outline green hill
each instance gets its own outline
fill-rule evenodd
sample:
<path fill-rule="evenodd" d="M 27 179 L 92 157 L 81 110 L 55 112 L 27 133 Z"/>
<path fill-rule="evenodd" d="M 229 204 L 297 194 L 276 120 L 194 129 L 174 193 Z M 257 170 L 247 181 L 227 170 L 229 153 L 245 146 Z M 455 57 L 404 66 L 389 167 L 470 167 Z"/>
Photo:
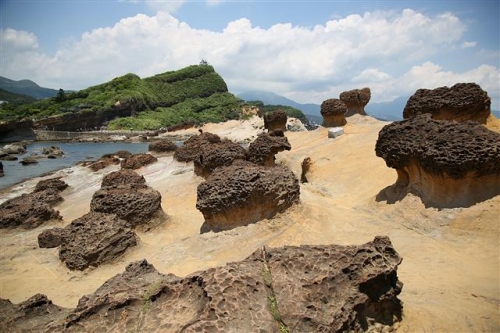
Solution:
<path fill-rule="evenodd" d="M 218 122 L 239 117 L 238 106 L 240 100 L 228 92 L 226 83 L 215 71 L 211 65 L 194 65 L 176 71 L 172 71 L 142 79 L 134 74 L 127 74 L 102 84 L 87 88 L 77 92 L 65 93 L 61 89 L 55 97 L 16 107 L 4 106 L 0 109 L 0 121 L 18 121 L 24 119 L 34 119 L 36 127 L 49 124 L 53 128 L 63 130 L 73 130 L 81 126 L 90 127 L 99 126 L 109 122 L 108 127 L 114 129 L 124 128 L 143 129 L 155 129 L 179 124 L 185 122 L 201 123 L 206 122 Z"/>
<path fill-rule="evenodd" d="M 25 104 L 34 102 L 36 99 L 30 96 L 26 95 L 18 94 L 10 92 L 4 89 L 0 88 L 0 101 L 2 101 L 15 104 L 17 105 L 21 104 Z"/>
<path fill-rule="evenodd" d="M 41 87 L 33 81 L 29 80 L 21 80 L 17 81 L 13 80 L 0 76 L 0 88 L 12 93 L 31 96 L 36 99 L 42 99 L 55 96 L 57 94 L 57 90 L 48 88 Z"/>

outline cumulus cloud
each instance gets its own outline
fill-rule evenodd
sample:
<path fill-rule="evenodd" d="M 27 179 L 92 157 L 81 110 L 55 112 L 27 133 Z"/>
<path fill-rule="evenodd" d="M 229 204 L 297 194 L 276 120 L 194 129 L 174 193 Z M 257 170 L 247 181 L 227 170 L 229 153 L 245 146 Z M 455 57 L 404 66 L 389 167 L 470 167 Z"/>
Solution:
<path fill-rule="evenodd" d="M 462 43 L 461 46 L 462 49 L 475 47 L 477 43 L 474 41 L 466 41 Z"/>
<path fill-rule="evenodd" d="M 243 18 L 228 23 L 225 29 L 219 32 L 193 28 L 177 19 L 170 13 L 163 10 L 152 16 L 141 14 L 120 20 L 113 26 L 96 29 L 83 34 L 77 42 L 63 46 L 53 55 L 41 54 L 37 48 L 36 35 L 11 29 L 7 33 L 24 38 L 9 38 L 2 48 L 2 74 L 12 79 L 29 78 L 44 86 L 69 89 L 79 89 L 106 81 L 130 71 L 144 77 L 198 63 L 205 58 L 225 79 L 230 90 L 235 93 L 248 90 L 269 90 L 303 102 L 319 102 L 337 95 L 344 90 L 366 86 L 372 87 L 372 101 L 382 101 L 413 93 L 416 88 L 473 80 L 485 88 L 498 89 L 498 66 L 481 66 L 459 74 L 444 70 L 440 64 L 428 62 L 429 57 L 452 48 L 460 49 L 467 42 L 462 39 L 467 27 L 461 20 L 449 13 L 433 16 L 428 16 L 408 8 L 400 12 L 368 12 L 362 15 L 355 14 L 331 20 L 313 27 L 296 26 L 289 23 L 276 24 L 266 29 L 253 26 L 250 20 Z"/>

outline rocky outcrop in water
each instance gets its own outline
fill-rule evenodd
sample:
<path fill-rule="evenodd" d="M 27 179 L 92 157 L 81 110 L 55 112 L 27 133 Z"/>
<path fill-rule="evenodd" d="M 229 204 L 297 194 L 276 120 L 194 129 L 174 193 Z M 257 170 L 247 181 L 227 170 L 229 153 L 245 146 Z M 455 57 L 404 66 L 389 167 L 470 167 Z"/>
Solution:
<path fill-rule="evenodd" d="M 132 169 L 134 170 L 153 163 L 158 161 L 158 159 L 152 155 L 150 154 L 145 153 L 143 154 L 135 154 L 129 157 L 128 157 L 121 161 L 121 167 L 125 169 Z"/>
<path fill-rule="evenodd" d="M 205 220 L 201 228 L 201 232 L 226 230 L 256 222 L 265 219 L 271 218 L 299 201 L 300 193 L 300 188 L 298 180 L 288 168 L 281 166 L 268 167 L 251 163 L 246 161 L 237 161 L 228 167 L 217 168 L 207 180 L 198 186 L 196 208 L 202 212 Z"/>
<path fill-rule="evenodd" d="M 42 154 L 47 155 L 47 158 L 55 158 L 64 156 L 64 152 L 58 147 L 54 146 L 49 146 L 51 147 L 44 147 L 42 150 Z"/>
<path fill-rule="evenodd" d="M 242 146 L 229 140 L 223 140 L 217 143 L 207 144 L 201 147 L 201 151 L 197 159 L 194 160 L 194 173 L 199 176 L 206 178 L 218 167 L 231 165 L 236 159 L 245 160 L 246 158 L 246 151 Z"/>
<path fill-rule="evenodd" d="M 26 152 L 26 144 L 19 142 L 15 143 L 12 143 L 4 145 L 1 150 L 3 152 L 6 154 L 25 154 Z"/>
<path fill-rule="evenodd" d="M 75 332 L 128 331 L 147 332 L 260 332 L 342 332 L 391 331 L 396 323 L 401 320 L 402 305 L 397 296 L 402 291 L 402 283 L 398 280 L 397 269 L 402 260 L 387 237 L 375 237 L 374 241 L 358 246 L 342 246 L 336 245 L 291 247 L 260 249 L 242 261 L 194 273 L 183 278 L 161 274 L 144 259 L 128 265 L 123 273 L 111 278 L 93 293 L 82 297 L 75 309 L 63 309 L 54 305 L 43 295 L 37 295 L 33 298 L 17 305 L 7 300 L 0 300 L 0 321 L 11 331 L 45 332 L 60 331 Z"/>
<path fill-rule="evenodd" d="M 275 165 L 275 155 L 279 152 L 287 150 L 291 150 L 291 146 L 288 140 L 280 130 L 276 130 L 269 133 L 263 133 L 259 134 L 257 138 L 250 144 L 247 150 L 247 160 L 253 163 L 267 166 L 271 166 Z"/>
<path fill-rule="evenodd" d="M 149 151 L 154 152 L 160 153 L 167 152 L 175 152 L 178 148 L 176 144 L 170 140 L 166 139 L 162 139 L 162 140 L 155 141 L 149 144 Z"/>
<path fill-rule="evenodd" d="M 469 120 L 473 120 L 486 125 L 486 121 L 490 114 L 490 109 L 491 101 L 486 91 L 482 90 L 480 86 L 474 83 L 458 83 L 450 88 L 446 87 L 442 87 L 430 90 L 428 89 L 418 89 L 415 94 L 410 97 L 403 111 L 403 118 L 407 119 L 422 114 L 430 114 L 434 120 L 453 120 L 461 122 Z"/>
<path fill-rule="evenodd" d="M 285 111 L 281 110 L 277 110 L 275 111 L 266 113 L 263 115 L 264 123 L 264 128 L 268 130 L 269 132 L 275 130 L 287 131 L 287 115 Z"/>
<path fill-rule="evenodd" d="M 347 111 L 345 115 L 347 117 L 354 115 L 354 114 L 367 115 L 364 108 L 370 100 L 371 96 L 371 92 L 370 88 L 366 87 L 361 89 L 355 89 L 347 91 L 342 92 L 339 97 L 342 102 L 344 102 L 347 108 Z"/>
<path fill-rule="evenodd" d="M 189 162 L 193 161 L 198 158 L 200 153 L 202 149 L 205 145 L 218 143 L 222 140 L 218 135 L 207 132 L 204 132 L 199 135 L 195 135 L 191 137 L 184 142 L 183 146 L 176 150 L 174 154 L 174 158 L 178 161 L 183 162 Z"/>
<path fill-rule="evenodd" d="M 376 154 L 384 159 L 388 167 L 396 169 L 398 176 L 397 183 L 379 195 L 381 199 L 392 200 L 409 192 L 419 195 L 426 205 L 438 207 L 466 207 L 500 194 L 500 134 L 492 131 L 474 121 L 469 121 L 458 123 L 454 121 L 438 120 L 433 120 L 429 114 L 425 114 L 402 121 L 394 122 L 386 126 L 380 131 L 376 146 Z"/>
<path fill-rule="evenodd" d="M 345 118 L 345 113 L 346 115 L 348 109 L 344 102 L 338 99 L 332 98 L 334 99 L 329 99 L 322 102 L 320 109 L 321 114 L 323 118 L 322 126 L 327 127 L 333 127 L 344 126 L 347 122 Z"/>

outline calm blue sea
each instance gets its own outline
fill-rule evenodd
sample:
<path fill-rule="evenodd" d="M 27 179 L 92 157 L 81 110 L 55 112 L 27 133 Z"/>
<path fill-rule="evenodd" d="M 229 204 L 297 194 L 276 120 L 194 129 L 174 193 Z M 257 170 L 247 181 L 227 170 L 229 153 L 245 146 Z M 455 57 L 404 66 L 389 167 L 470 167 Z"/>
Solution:
<path fill-rule="evenodd" d="M 95 160 L 108 153 L 113 153 L 120 150 L 126 150 L 134 154 L 139 153 L 144 153 L 148 151 L 148 143 L 72 143 L 50 142 L 35 142 L 27 145 L 27 153 L 22 155 L 17 155 L 18 161 L 0 161 L 3 163 L 5 176 L 0 178 L 0 189 L 6 188 L 23 180 L 43 175 L 48 172 L 57 170 L 73 166 L 78 162 L 86 160 Z M 25 157 L 35 154 L 42 155 L 42 147 L 58 146 L 65 153 L 65 157 L 54 159 L 50 159 L 42 158 L 38 160 L 38 164 L 24 166 L 19 162 Z"/>

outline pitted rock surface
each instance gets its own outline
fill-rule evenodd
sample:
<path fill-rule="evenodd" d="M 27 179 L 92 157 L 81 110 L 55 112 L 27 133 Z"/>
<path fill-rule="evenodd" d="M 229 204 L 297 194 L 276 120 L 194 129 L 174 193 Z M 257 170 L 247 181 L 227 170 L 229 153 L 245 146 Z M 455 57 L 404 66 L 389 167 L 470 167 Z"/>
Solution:
<path fill-rule="evenodd" d="M 279 130 L 286 131 L 287 129 L 287 115 L 285 111 L 283 110 L 277 110 L 275 111 L 266 113 L 263 115 L 264 121 L 264 128 L 268 130 L 269 131 L 275 130 Z"/>
<path fill-rule="evenodd" d="M 407 119 L 422 114 L 431 114 L 432 118 L 438 120 L 453 120 L 461 122 L 469 120 L 473 120 L 486 125 L 486 120 L 490 114 L 491 101 L 486 91 L 482 90 L 480 86 L 474 83 L 458 83 L 450 88 L 446 87 L 442 87 L 431 90 L 427 89 L 418 89 L 415 94 L 410 97 L 403 111 L 403 118 Z"/>
<path fill-rule="evenodd" d="M 428 198 L 422 198 L 432 205 L 447 207 L 469 205 L 468 201 L 482 200 L 500 194 L 500 134 L 489 130 L 475 121 L 469 121 L 458 123 L 454 121 L 433 120 L 429 114 L 425 114 L 387 125 L 380 131 L 376 146 L 376 155 L 384 159 L 388 167 L 396 169 L 398 173 L 397 186 L 413 186 L 426 193 Z M 437 196 L 446 197 L 447 202 L 440 202 Z"/>
<path fill-rule="evenodd" d="M 348 110 L 346 104 L 339 99 L 333 98 L 334 99 L 329 99 L 322 102 L 320 109 L 321 114 L 323 118 L 322 126 L 327 127 L 333 127 L 344 126 L 347 122 L 345 118 L 345 114 L 346 114 Z"/>
<path fill-rule="evenodd" d="M 149 151 L 161 153 L 162 152 L 175 152 L 178 148 L 176 144 L 170 140 L 166 139 L 162 139 L 162 140 L 155 141 L 149 144 Z"/>
<path fill-rule="evenodd" d="M 91 170 L 95 172 L 105 168 L 111 165 L 116 165 L 120 163 L 120 159 L 115 156 L 105 155 L 101 157 L 101 158 L 87 166 L 91 169 Z"/>
<path fill-rule="evenodd" d="M 90 266 L 97 266 L 118 257 L 124 253 L 128 248 L 137 244 L 136 236 L 134 232 L 129 229 L 129 223 L 112 214 L 90 212 L 73 221 L 66 227 L 62 233 L 62 240 L 59 250 L 59 257 L 66 265 L 70 269 L 82 270 Z"/>
<path fill-rule="evenodd" d="M 367 115 L 364 108 L 367 105 L 371 98 L 371 91 L 369 87 L 365 87 L 361 89 L 355 89 L 347 91 L 342 92 L 339 97 L 342 102 L 344 102 L 348 110 L 345 115 L 347 117 L 354 115 L 354 114 Z"/>
<path fill-rule="evenodd" d="M 161 206 L 161 194 L 145 184 L 124 184 L 113 186 L 102 187 L 101 189 L 94 193 L 90 206 L 92 211 L 102 213 L 115 214 L 120 218 L 127 221 L 127 226 L 132 228 L 139 225 L 144 225 L 149 223 L 153 219 L 159 218 L 163 213 Z"/>
<path fill-rule="evenodd" d="M 271 166 L 275 165 L 275 155 L 279 152 L 286 150 L 291 150 L 291 146 L 287 138 L 284 136 L 282 131 L 276 130 L 268 134 L 266 133 L 261 133 L 249 146 L 247 150 L 247 160 L 253 163 L 267 166 Z"/>
<path fill-rule="evenodd" d="M 138 169 L 142 167 L 158 161 L 158 159 L 152 155 L 150 154 L 145 153 L 143 154 L 136 154 L 126 158 L 125 159 L 121 161 L 121 167 L 124 169 Z"/>
<path fill-rule="evenodd" d="M 60 228 L 50 228 L 52 229 L 47 229 L 38 235 L 38 243 L 40 248 L 54 248 L 60 246 L 62 242 L 62 240 L 64 229 Z"/>
<path fill-rule="evenodd" d="M 202 147 L 198 158 L 194 160 L 194 170 L 195 174 L 206 178 L 218 167 L 231 165 L 233 161 L 238 159 L 242 160 L 246 160 L 246 151 L 242 146 L 229 140 L 223 140 L 219 143 L 207 144 Z"/>
<path fill-rule="evenodd" d="M 145 184 L 146 182 L 144 176 L 140 175 L 136 172 L 132 170 L 128 169 L 122 169 L 117 171 L 112 172 L 104 176 L 100 187 L 114 186 L 115 185 L 138 184 Z"/>
<path fill-rule="evenodd" d="M 280 332 L 280 318 L 284 324 L 281 328 L 291 332 L 363 332 L 375 329 L 391 332 L 392 325 L 401 319 L 402 304 L 397 297 L 403 287 L 397 276 L 397 268 L 402 260 L 387 237 L 377 237 L 371 242 L 357 246 L 326 245 L 259 249 L 242 261 L 194 273 L 184 278 L 161 274 L 144 259 L 128 265 L 125 272 L 110 279 L 93 293 L 81 298 L 76 308 L 63 318 L 58 312 L 52 311 L 30 319 L 39 325 L 33 325 L 31 331 L 44 332 L 61 331 L 74 332 L 105 331 L 130 332 Z M 0 299 L 0 315 L 9 318 L 13 307 L 19 306 Z M 19 330 L 24 322 L 6 319 L 14 331 Z"/>
<path fill-rule="evenodd" d="M 51 188 L 55 189 L 59 191 L 62 191 L 68 187 L 68 184 L 59 178 L 52 178 L 50 179 L 42 180 L 38 182 L 35 188 L 34 192 L 39 192 L 49 188 Z"/>
<path fill-rule="evenodd" d="M 183 162 L 189 162 L 193 161 L 198 158 L 198 157 L 201 152 L 202 147 L 206 145 L 211 144 L 220 143 L 221 139 L 218 135 L 207 132 L 204 132 L 199 135 L 192 136 L 184 142 L 183 146 L 178 148 L 174 154 L 174 158 L 178 161 Z"/>
<path fill-rule="evenodd" d="M 201 232 L 227 230 L 272 217 L 278 213 L 282 212 L 299 201 L 300 193 L 300 185 L 293 172 L 283 166 L 267 167 L 244 161 L 236 161 L 232 166 L 217 168 L 207 180 L 198 186 L 196 208 L 201 211 L 205 219 Z"/>
<path fill-rule="evenodd" d="M 56 146 L 52 146 L 50 147 L 44 147 L 42 150 L 42 154 L 47 155 L 48 155 L 49 159 L 51 155 L 53 158 L 65 156 L 64 152 L 58 147 Z"/>

